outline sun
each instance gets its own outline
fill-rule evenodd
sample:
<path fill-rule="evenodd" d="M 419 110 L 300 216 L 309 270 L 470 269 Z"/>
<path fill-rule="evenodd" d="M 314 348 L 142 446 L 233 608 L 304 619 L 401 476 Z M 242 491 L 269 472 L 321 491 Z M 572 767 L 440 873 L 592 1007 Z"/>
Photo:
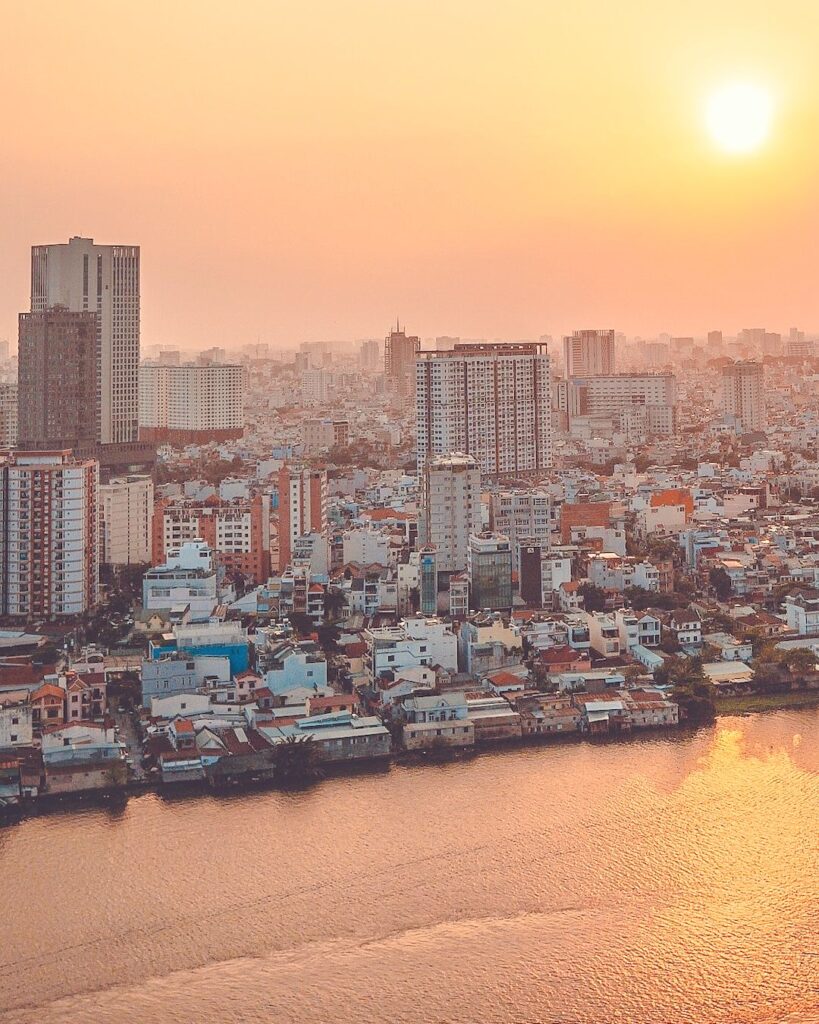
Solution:
<path fill-rule="evenodd" d="M 706 111 L 706 120 L 708 131 L 718 146 L 729 154 L 744 154 L 757 150 L 768 138 L 773 112 L 773 101 L 770 92 L 764 88 L 749 82 L 734 82 L 721 87 L 709 96 Z"/>

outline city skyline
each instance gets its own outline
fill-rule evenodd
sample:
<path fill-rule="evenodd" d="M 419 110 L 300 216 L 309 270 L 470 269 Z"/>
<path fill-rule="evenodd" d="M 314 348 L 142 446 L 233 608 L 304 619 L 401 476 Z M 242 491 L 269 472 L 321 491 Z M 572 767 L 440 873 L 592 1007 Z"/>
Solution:
<path fill-rule="evenodd" d="M 810 267 L 819 218 L 810 195 L 819 160 L 816 143 L 819 112 L 812 50 L 819 14 L 809 3 L 784 4 L 773 33 L 762 5 L 696 3 L 679 12 L 649 11 L 633 0 L 611 11 L 586 2 L 558 9 L 521 1 L 509 12 L 450 5 L 322 4 L 308 12 L 251 2 L 229 20 L 213 4 L 161 9 L 165 50 L 156 53 L 154 4 L 115 13 L 93 2 L 79 20 L 67 5 L 51 3 L 7 11 L 3 72 L 8 144 L 4 151 L 3 176 L 16 184 L 0 200 L 5 241 L 0 268 L 0 336 L 13 340 L 16 314 L 28 308 L 27 248 L 81 234 L 105 242 L 134 239 L 143 247 L 143 343 L 180 346 L 378 337 L 399 310 L 417 333 L 516 338 L 562 335 L 583 324 L 612 324 L 629 335 L 739 329 L 747 323 L 818 328 Z M 709 96 L 738 77 L 769 91 L 773 108 L 768 140 L 754 152 L 727 152 L 709 135 Z M 92 98 L 104 145 L 77 128 L 74 113 Z M 48 131 L 42 131 L 41 109 L 50 110 Z"/>

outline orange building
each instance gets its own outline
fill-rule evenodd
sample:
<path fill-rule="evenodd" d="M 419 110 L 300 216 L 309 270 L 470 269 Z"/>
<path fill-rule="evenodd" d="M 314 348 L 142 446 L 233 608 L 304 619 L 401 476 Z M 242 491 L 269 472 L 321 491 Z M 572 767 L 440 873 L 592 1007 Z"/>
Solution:
<path fill-rule="evenodd" d="M 680 488 L 668 489 L 653 494 L 650 501 L 651 507 L 680 506 L 684 506 L 685 510 L 686 520 L 688 520 L 693 513 L 694 507 L 693 497 L 688 489 Z"/>

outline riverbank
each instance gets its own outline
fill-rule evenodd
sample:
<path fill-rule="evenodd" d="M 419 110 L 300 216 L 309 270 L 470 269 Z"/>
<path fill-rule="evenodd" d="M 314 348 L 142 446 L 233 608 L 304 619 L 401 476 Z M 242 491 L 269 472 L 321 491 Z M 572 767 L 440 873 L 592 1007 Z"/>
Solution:
<path fill-rule="evenodd" d="M 754 694 L 716 698 L 715 703 L 718 717 L 727 717 L 768 712 L 771 711 L 809 709 L 819 707 L 819 691 L 792 691 L 787 693 L 773 694 Z"/>

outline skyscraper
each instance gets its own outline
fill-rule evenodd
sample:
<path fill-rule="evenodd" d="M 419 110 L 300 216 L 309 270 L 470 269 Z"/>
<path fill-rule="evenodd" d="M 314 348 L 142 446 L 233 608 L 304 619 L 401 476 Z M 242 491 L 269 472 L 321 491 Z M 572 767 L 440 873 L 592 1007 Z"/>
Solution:
<path fill-rule="evenodd" d="M 416 367 L 417 448 L 419 473 L 430 455 L 460 452 L 474 456 L 482 473 L 489 475 L 510 475 L 548 469 L 552 463 L 551 397 L 550 364 L 545 346 L 537 343 L 493 344 L 463 344 L 449 350 L 419 352 Z"/>
<path fill-rule="evenodd" d="M 54 306 L 63 306 L 71 312 L 96 314 L 97 393 L 96 398 L 99 439 L 102 444 L 120 444 L 136 442 L 138 437 L 138 380 L 140 337 L 140 251 L 138 246 L 96 245 L 90 238 L 72 237 L 67 244 L 52 244 L 31 247 L 31 313 L 42 313 Z"/>
<path fill-rule="evenodd" d="M 760 431 L 766 426 L 763 367 L 761 363 L 750 361 L 739 361 L 722 367 L 722 402 L 724 411 L 736 418 L 738 427 L 743 432 Z"/>
<path fill-rule="evenodd" d="M 601 375 L 611 375 L 615 373 L 615 332 L 611 330 L 577 330 L 570 336 L 564 337 L 564 358 L 566 377 L 587 377 Z"/>
<path fill-rule="evenodd" d="M 447 455 L 432 456 L 424 465 L 421 475 L 421 504 L 419 527 L 423 542 L 436 550 L 438 572 L 462 571 L 466 568 L 469 536 L 481 528 L 481 476 L 477 460 L 469 455 L 455 452 Z"/>
<path fill-rule="evenodd" d="M 401 330 L 397 322 L 395 330 L 392 330 L 385 340 L 384 356 L 385 374 L 387 378 L 399 391 L 406 393 L 411 387 L 416 356 L 420 347 L 420 339 L 416 336 L 407 336 L 405 330 Z"/>
<path fill-rule="evenodd" d="M 470 594 L 470 608 L 477 610 L 503 610 L 510 609 L 512 605 L 512 557 L 509 539 L 501 534 L 486 532 L 469 536 L 467 573 L 468 571 Z"/>
<path fill-rule="evenodd" d="M 22 448 L 33 450 L 58 450 L 68 448 L 84 454 L 93 454 L 99 439 L 98 402 L 97 319 L 95 312 L 71 312 L 63 306 L 54 306 L 39 312 L 23 313 L 19 316 L 19 363 L 18 442 Z"/>
<path fill-rule="evenodd" d="M 0 465 L 0 548 L 2 572 L 2 614 L 30 618 L 48 618 L 81 614 L 97 603 L 99 568 L 98 545 L 98 465 L 94 459 L 76 460 L 69 451 L 34 452 L 16 451 L 6 456 Z"/>

